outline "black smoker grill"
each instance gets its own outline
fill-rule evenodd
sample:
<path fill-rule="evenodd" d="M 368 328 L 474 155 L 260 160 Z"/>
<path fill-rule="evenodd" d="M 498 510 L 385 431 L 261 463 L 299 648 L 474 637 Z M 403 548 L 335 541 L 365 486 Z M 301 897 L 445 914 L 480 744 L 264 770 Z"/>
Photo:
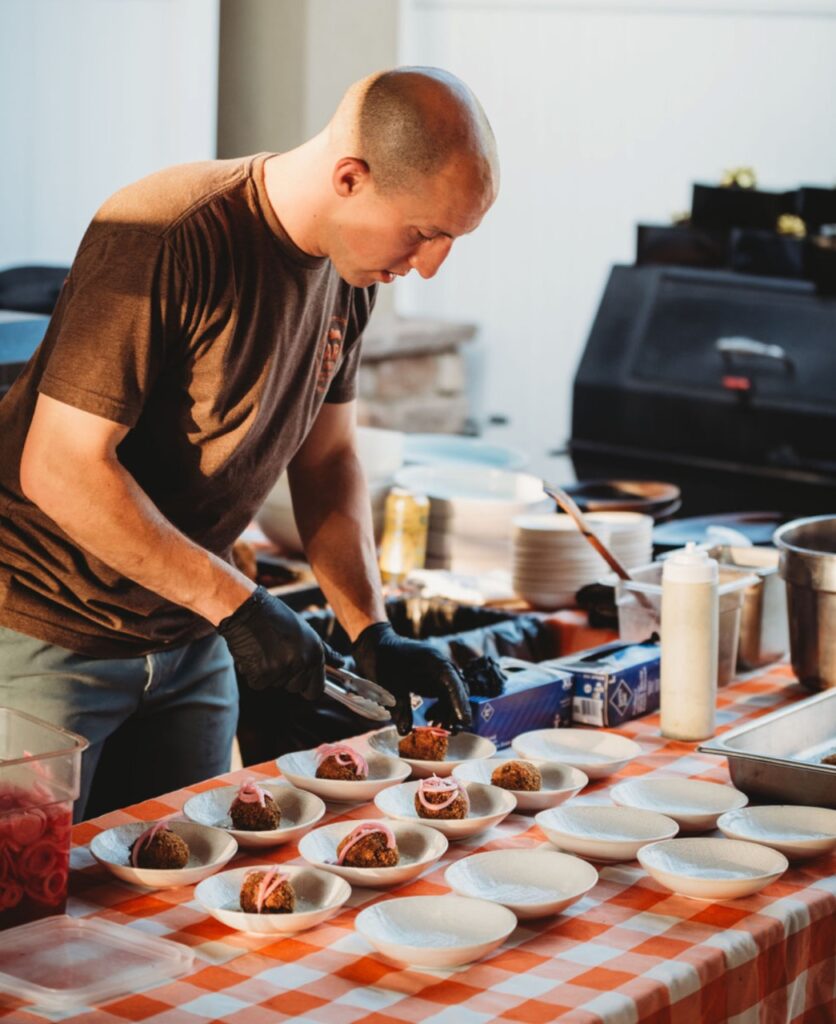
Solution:
<path fill-rule="evenodd" d="M 819 296 L 809 281 L 749 276 L 725 271 L 647 265 L 613 267 L 574 382 L 571 453 L 577 478 L 637 478 L 667 480 L 682 487 L 684 515 L 774 508 L 788 516 L 836 511 L 836 298 Z"/>

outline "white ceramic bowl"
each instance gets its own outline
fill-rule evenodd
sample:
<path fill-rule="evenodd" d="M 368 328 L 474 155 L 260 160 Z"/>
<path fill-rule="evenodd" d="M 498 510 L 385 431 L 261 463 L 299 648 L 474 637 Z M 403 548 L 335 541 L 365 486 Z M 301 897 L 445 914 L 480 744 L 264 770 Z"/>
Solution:
<path fill-rule="evenodd" d="M 351 888 L 345 880 L 331 873 L 308 867 L 281 865 L 281 871 L 288 875 L 296 895 L 296 910 L 292 913 L 266 913 L 262 914 L 242 912 L 240 905 L 240 890 L 246 873 L 255 870 L 268 870 L 275 865 L 265 864 L 231 869 L 205 879 L 195 888 L 195 896 L 208 913 L 226 926 L 245 933 L 265 935 L 285 935 L 307 930 L 334 916 L 351 895 Z"/>
<path fill-rule="evenodd" d="M 322 818 L 325 812 L 325 805 L 319 797 L 285 784 L 270 783 L 258 780 L 257 784 L 273 797 L 281 813 L 280 827 L 274 830 L 252 831 L 234 829 L 228 812 L 239 791 L 239 786 L 227 786 L 205 791 L 190 798 L 183 806 L 183 812 L 191 821 L 224 829 L 234 837 L 240 847 L 252 849 L 269 847 L 296 840 Z"/>
<path fill-rule="evenodd" d="M 826 808 L 790 805 L 765 805 L 743 808 L 725 813 L 718 819 L 717 826 L 727 838 L 759 843 L 778 851 L 791 860 L 815 857 L 836 850 L 836 810 Z"/>
<path fill-rule="evenodd" d="M 458 895 L 489 900 L 506 906 L 520 919 L 536 918 L 557 913 L 590 891 L 598 881 L 598 872 L 590 865 L 576 857 L 544 849 L 511 849 L 485 852 L 464 858 L 446 869 L 445 880 Z"/>
<path fill-rule="evenodd" d="M 580 770 L 564 764 L 544 762 L 533 762 L 541 773 L 542 785 L 539 791 L 507 790 L 516 798 L 516 811 L 523 813 L 531 813 L 561 804 L 575 795 L 588 784 L 588 777 Z M 452 774 L 459 781 L 466 784 L 473 782 L 491 786 L 491 773 L 505 761 L 491 759 L 463 763 L 454 768 Z"/>
<path fill-rule="evenodd" d="M 320 779 L 315 776 L 317 761 L 315 750 L 305 750 L 286 754 L 277 759 L 276 763 L 283 776 L 296 787 L 312 793 L 328 801 L 350 803 L 368 802 L 382 789 L 400 783 L 409 776 L 411 769 L 407 763 L 394 757 L 376 753 L 365 755 L 369 770 L 368 780 L 351 781 Z"/>
<path fill-rule="evenodd" d="M 238 848 L 236 840 L 224 830 L 188 821 L 174 820 L 166 822 L 167 826 L 187 843 L 189 848 L 189 860 L 183 869 L 153 869 L 133 867 L 130 862 L 130 847 L 137 838 L 156 822 L 134 822 L 108 829 L 95 836 L 90 843 L 90 852 L 98 862 L 119 879 L 137 885 L 158 889 L 194 884 L 219 870 L 234 856 Z"/>
<path fill-rule="evenodd" d="M 538 730 L 521 734 L 512 742 L 512 748 L 520 757 L 532 760 L 554 761 L 571 765 L 581 770 L 591 779 L 602 778 L 618 771 L 642 753 L 640 745 L 621 735 L 596 729 L 563 728 Z"/>
<path fill-rule="evenodd" d="M 549 809 L 536 815 L 535 821 L 552 844 L 563 850 L 602 862 L 617 862 L 635 859 L 639 850 L 645 845 L 675 836 L 679 830 L 675 821 L 655 812 L 631 810 L 619 807 L 573 804 L 564 807 Z"/>
<path fill-rule="evenodd" d="M 639 851 L 638 859 L 642 866 L 660 885 L 678 894 L 706 900 L 721 900 L 741 898 L 753 894 L 777 879 L 788 867 L 787 859 L 783 854 L 759 844 L 718 838 L 683 838 L 668 840 L 650 845 Z"/>
<path fill-rule="evenodd" d="M 465 819 L 432 819 L 419 817 L 413 802 L 420 782 L 412 781 L 383 791 L 375 797 L 375 804 L 384 815 L 396 821 L 420 823 L 438 830 L 450 840 L 457 840 L 467 838 L 489 829 L 500 822 L 515 809 L 515 799 L 512 793 L 494 786 L 471 783 L 466 786 L 470 802 L 470 811 Z"/>
<path fill-rule="evenodd" d="M 355 928 L 374 948 L 397 964 L 429 968 L 449 968 L 478 960 L 498 947 L 515 929 L 517 922 L 515 915 L 509 909 L 494 903 L 454 895 L 406 897 L 382 901 L 364 909 L 356 917 Z"/>
<path fill-rule="evenodd" d="M 698 780 L 669 777 L 653 777 L 626 780 L 612 788 L 610 795 L 613 802 L 621 806 L 654 811 L 674 819 L 682 831 L 689 832 L 706 831 L 715 828 L 721 814 L 745 806 L 748 802 L 747 796 L 731 786 Z"/>
<path fill-rule="evenodd" d="M 394 833 L 400 856 L 399 863 L 393 867 L 361 868 L 336 864 L 338 843 L 364 820 L 352 820 L 324 826 L 307 834 L 299 843 L 299 853 L 312 866 L 331 872 L 343 878 L 353 886 L 383 888 L 401 884 L 413 879 L 441 858 L 448 848 L 447 838 L 438 831 L 422 825 L 399 822 L 385 822 Z"/>
<path fill-rule="evenodd" d="M 369 746 L 376 751 L 389 756 L 400 759 L 409 765 L 415 777 L 424 778 L 435 774 L 439 776 L 450 775 L 454 767 L 465 761 L 492 757 L 496 752 L 496 746 L 490 741 L 472 733 L 462 732 L 449 736 L 447 757 L 442 761 L 433 761 L 405 758 L 398 754 L 398 742 L 400 738 L 395 727 L 387 727 L 370 735 L 368 739 Z"/>

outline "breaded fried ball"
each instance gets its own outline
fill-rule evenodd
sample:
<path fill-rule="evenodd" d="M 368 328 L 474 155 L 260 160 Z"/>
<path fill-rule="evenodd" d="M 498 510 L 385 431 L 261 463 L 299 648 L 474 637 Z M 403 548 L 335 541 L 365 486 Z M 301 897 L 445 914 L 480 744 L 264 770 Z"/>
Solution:
<path fill-rule="evenodd" d="M 400 739 L 398 746 L 399 755 L 414 760 L 441 761 L 445 759 L 447 753 L 449 733 L 426 729 L 421 727 L 412 730 L 407 736 Z"/>
<path fill-rule="evenodd" d="M 357 767 L 352 761 L 341 765 L 334 754 L 324 759 L 316 769 L 315 776 L 324 779 L 344 781 L 357 781 L 365 779 L 365 775 L 358 771 Z"/>
<path fill-rule="evenodd" d="M 289 880 L 284 880 L 264 899 L 260 912 L 258 908 L 258 894 L 261 883 L 265 876 L 266 872 L 260 871 L 251 871 L 246 874 L 240 893 L 240 903 L 242 911 L 249 913 L 292 913 L 295 909 L 295 893 Z"/>
<path fill-rule="evenodd" d="M 385 834 L 381 832 L 374 832 L 360 838 L 348 851 L 343 862 L 346 866 L 362 868 L 374 868 L 395 866 L 399 861 L 399 853 L 397 848 L 389 848 Z M 351 838 L 351 832 L 338 843 L 337 852 L 338 857 Z"/>
<path fill-rule="evenodd" d="M 465 797 L 460 794 L 446 807 L 433 810 L 424 806 L 416 793 L 414 804 L 418 816 L 425 819 L 458 820 L 466 818 L 468 811 L 468 803 Z M 429 793 L 424 795 L 428 804 L 442 803 L 448 798 L 449 794 L 443 793 L 435 794 Z"/>
<path fill-rule="evenodd" d="M 250 802 L 245 802 L 237 796 L 230 806 L 229 812 L 233 828 L 242 831 L 271 831 L 279 828 L 281 821 L 281 811 L 270 793 L 266 793 L 263 807 L 258 801 Z"/>
<path fill-rule="evenodd" d="M 136 860 L 136 866 L 148 869 L 179 869 L 185 867 L 189 858 L 189 847 L 183 838 L 167 828 L 162 828 L 147 840 L 143 840 L 138 850 Z M 129 848 L 132 856 L 136 844 L 143 837 L 139 836 Z"/>
<path fill-rule="evenodd" d="M 512 760 L 501 764 L 494 769 L 491 776 L 491 783 L 496 786 L 507 790 L 528 791 L 539 791 L 542 786 L 542 778 L 539 769 L 534 765 L 528 762 Z"/>

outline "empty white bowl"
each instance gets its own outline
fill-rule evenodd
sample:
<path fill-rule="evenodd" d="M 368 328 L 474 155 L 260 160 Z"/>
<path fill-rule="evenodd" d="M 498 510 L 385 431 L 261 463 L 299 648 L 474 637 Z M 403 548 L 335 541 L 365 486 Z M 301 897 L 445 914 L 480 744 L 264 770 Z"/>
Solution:
<path fill-rule="evenodd" d="M 438 830 L 450 840 L 464 839 L 484 831 L 499 823 L 515 809 L 515 799 L 512 793 L 494 786 L 475 783 L 466 784 L 466 788 L 470 801 L 470 811 L 465 819 L 432 819 L 419 817 L 413 802 L 420 782 L 415 781 L 402 784 L 383 791 L 375 797 L 375 804 L 384 815 L 396 821 L 417 822 Z"/>
<path fill-rule="evenodd" d="M 515 798 L 517 812 L 531 813 L 561 804 L 575 795 L 588 784 L 588 777 L 580 770 L 564 764 L 544 762 L 533 762 L 540 771 L 542 782 L 541 789 L 536 791 L 516 790 L 508 790 Z M 458 780 L 466 784 L 474 782 L 490 786 L 493 771 L 505 761 L 490 759 L 462 763 L 454 768 L 452 774 Z"/>
<path fill-rule="evenodd" d="M 574 804 L 544 811 L 536 815 L 535 821 L 550 841 L 560 849 L 599 861 L 616 862 L 635 859 L 639 850 L 645 845 L 675 836 L 679 830 L 675 821 L 656 812 L 605 806 Z"/>
<path fill-rule="evenodd" d="M 315 867 L 331 872 L 343 878 L 353 886 L 383 888 L 401 884 L 414 879 L 428 867 L 438 861 L 448 848 L 447 838 L 438 831 L 423 825 L 400 822 L 385 822 L 394 834 L 400 857 L 397 865 L 390 867 L 362 868 L 336 864 L 337 846 L 344 837 L 359 825 L 364 824 L 363 820 L 350 820 L 321 827 L 307 834 L 299 843 L 299 853 L 309 863 Z"/>
<path fill-rule="evenodd" d="M 836 850 L 836 810 L 826 808 L 790 805 L 765 805 L 743 808 L 725 813 L 718 819 L 717 826 L 727 838 L 758 843 L 778 851 L 791 860 L 814 857 Z"/>
<path fill-rule="evenodd" d="M 478 960 L 498 947 L 515 929 L 517 922 L 515 915 L 505 907 L 488 901 L 452 895 L 406 897 L 379 902 L 361 911 L 356 917 L 355 928 L 375 949 L 397 964 L 429 968 L 449 968 Z"/>
<path fill-rule="evenodd" d="M 253 831 L 233 829 L 229 813 L 230 807 L 239 792 L 239 786 L 227 786 L 205 791 L 190 798 L 183 806 L 183 812 L 189 820 L 202 824 L 224 829 L 235 838 L 240 847 L 252 849 L 269 847 L 296 840 L 321 819 L 325 812 L 325 805 L 319 797 L 287 785 L 259 781 L 256 783 L 273 797 L 281 813 L 280 827 L 273 830 Z"/>
<path fill-rule="evenodd" d="M 621 806 L 654 811 L 674 819 L 682 831 L 694 832 L 705 831 L 715 828 L 721 814 L 745 806 L 748 802 L 747 796 L 731 786 L 698 780 L 669 777 L 663 778 L 652 777 L 627 780 L 613 787 L 610 794 L 613 802 Z"/>
<path fill-rule="evenodd" d="M 496 747 L 491 741 L 472 733 L 460 732 L 449 737 L 447 756 L 443 761 L 420 760 L 402 757 L 398 752 L 398 742 L 400 737 L 395 727 L 387 727 L 370 735 L 368 739 L 369 746 L 376 751 L 394 758 L 399 758 L 410 767 L 415 777 L 424 778 L 435 774 L 439 776 L 450 775 L 454 767 L 465 761 L 492 757 L 496 752 Z"/>
<path fill-rule="evenodd" d="M 235 854 L 238 848 L 236 840 L 224 830 L 188 821 L 173 820 L 166 822 L 167 827 L 182 838 L 189 846 L 189 858 L 185 867 L 180 869 L 154 869 L 135 867 L 130 864 L 130 848 L 134 841 L 156 822 L 134 822 L 108 829 L 95 836 L 90 843 L 90 852 L 97 861 L 119 879 L 134 884 L 156 889 L 195 884 L 223 867 Z"/>
<path fill-rule="evenodd" d="M 562 728 L 538 730 L 521 734 L 512 741 L 512 748 L 520 757 L 535 760 L 553 761 L 568 764 L 581 770 L 591 779 L 605 777 L 618 771 L 643 752 L 637 743 L 621 735 L 596 729 Z"/>
<path fill-rule="evenodd" d="M 506 906 L 520 919 L 536 918 L 557 913 L 591 890 L 598 881 L 598 872 L 590 865 L 576 857 L 548 850 L 536 849 L 511 849 L 485 852 L 466 857 L 445 869 L 445 880 L 459 895 L 489 900 Z"/>
<path fill-rule="evenodd" d="M 296 895 L 296 910 L 292 913 L 247 913 L 240 909 L 240 889 L 246 875 L 253 870 L 267 871 L 276 865 L 265 864 L 227 870 L 205 879 L 195 888 L 195 897 L 209 914 L 228 927 L 250 934 L 284 935 L 297 933 L 311 928 L 334 916 L 351 895 L 351 888 L 345 880 L 333 874 L 310 867 L 282 865 L 280 870 L 288 876 Z"/>
<path fill-rule="evenodd" d="M 364 755 L 370 773 L 366 780 L 348 781 L 316 778 L 317 760 L 315 749 L 284 754 L 275 761 L 283 776 L 296 787 L 310 792 L 327 801 L 350 803 L 370 801 L 382 789 L 401 782 L 409 776 L 411 769 L 407 763 L 394 757 L 378 753 Z"/>
<path fill-rule="evenodd" d="M 759 844 L 718 838 L 677 838 L 649 845 L 639 851 L 638 860 L 651 877 L 667 889 L 678 894 L 706 900 L 722 900 L 739 898 L 753 894 L 781 876 L 789 864 L 783 854 Z"/>

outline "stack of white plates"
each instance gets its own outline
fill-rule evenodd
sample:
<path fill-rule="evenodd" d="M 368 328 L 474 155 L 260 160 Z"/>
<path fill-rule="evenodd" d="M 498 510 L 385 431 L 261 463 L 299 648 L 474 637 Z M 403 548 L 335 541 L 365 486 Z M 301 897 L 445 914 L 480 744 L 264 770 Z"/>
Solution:
<path fill-rule="evenodd" d="M 507 567 L 510 562 L 513 521 L 518 514 L 550 507 L 552 503 L 544 495 L 540 478 L 527 474 L 473 465 L 406 466 L 395 474 L 395 483 L 415 493 L 426 495 L 430 500 L 430 513 L 426 568 L 445 569 L 458 573 L 477 574 Z"/>
<path fill-rule="evenodd" d="M 583 536 L 567 515 L 540 514 L 519 516 L 515 519 L 512 564 L 514 591 L 537 608 L 551 609 L 574 606 L 576 592 L 582 587 L 597 580 L 609 572 L 607 564 Z M 630 512 L 604 512 L 586 516 L 601 539 L 627 568 L 641 564 L 643 559 L 652 552 L 652 517 Z"/>

